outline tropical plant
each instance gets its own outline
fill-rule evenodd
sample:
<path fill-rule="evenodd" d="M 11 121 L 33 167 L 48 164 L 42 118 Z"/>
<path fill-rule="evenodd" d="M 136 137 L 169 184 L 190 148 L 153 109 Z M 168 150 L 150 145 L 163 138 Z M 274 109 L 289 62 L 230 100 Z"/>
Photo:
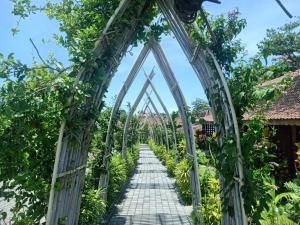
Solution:
<path fill-rule="evenodd" d="M 292 202 L 296 201 L 300 202 L 300 196 L 295 193 L 291 192 L 285 192 L 278 194 L 276 194 L 276 188 L 274 180 L 273 180 L 271 184 L 270 183 L 271 187 L 268 193 L 270 195 L 270 199 L 271 199 L 267 204 L 267 208 L 263 211 L 261 213 L 261 219 L 259 220 L 261 225 L 297 225 L 297 223 L 291 220 L 288 215 L 286 207 L 287 207 L 284 203 L 283 205 L 283 200 L 287 200 Z"/>
<path fill-rule="evenodd" d="M 177 164 L 175 170 L 175 174 L 176 184 L 183 200 L 186 204 L 190 204 L 192 199 L 191 199 L 190 180 L 190 169 L 191 167 L 187 158 L 184 158 Z"/>
<path fill-rule="evenodd" d="M 284 63 L 286 65 L 286 71 L 296 70 L 299 66 L 300 59 L 299 55 L 300 51 L 300 34 L 299 30 L 300 24 L 300 20 L 299 18 L 296 20 L 288 23 L 276 29 L 272 28 L 273 29 L 267 29 L 266 36 L 258 45 L 260 52 L 267 62 L 268 57 L 272 57 L 277 63 L 275 64 L 280 64 Z M 273 57 L 277 57 L 277 59 Z"/>
<path fill-rule="evenodd" d="M 110 173 L 109 180 L 108 200 L 108 204 L 110 204 L 115 201 L 117 197 L 121 187 L 125 182 L 127 177 L 128 171 L 126 166 L 126 162 L 122 159 L 122 155 L 120 153 L 114 152 L 116 153 L 113 153 L 109 167 L 109 175 Z"/>
<path fill-rule="evenodd" d="M 101 219 L 104 214 L 106 210 L 106 205 L 104 201 L 100 198 L 99 199 L 100 194 L 100 190 L 96 190 L 89 188 L 85 188 L 82 195 L 80 214 L 79 221 L 79 225 L 95 225 L 99 224 L 99 220 Z"/>
<path fill-rule="evenodd" d="M 211 167 L 204 166 L 200 166 L 200 170 L 199 177 L 201 189 L 201 203 L 199 211 L 200 210 L 201 214 L 203 217 L 203 221 L 205 225 L 220 225 L 221 223 L 221 219 L 222 213 L 221 206 L 220 185 L 218 177 L 216 176 L 216 172 L 215 168 Z"/>
<path fill-rule="evenodd" d="M 165 156 L 165 162 L 168 174 L 172 177 L 176 174 L 174 174 L 175 168 L 176 164 L 175 166 L 174 153 L 174 151 L 169 151 L 169 153 L 166 153 Z"/>

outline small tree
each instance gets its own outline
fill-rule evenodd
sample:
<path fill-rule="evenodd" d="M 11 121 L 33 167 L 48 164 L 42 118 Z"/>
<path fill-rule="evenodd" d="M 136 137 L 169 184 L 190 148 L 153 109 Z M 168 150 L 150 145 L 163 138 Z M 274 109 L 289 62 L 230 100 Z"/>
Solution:
<path fill-rule="evenodd" d="M 196 121 L 194 120 L 199 117 L 201 112 L 202 112 L 209 109 L 210 108 L 208 103 L 204 100 L 199 98 L 196 98 L 192 103 L 192 110 L 191 112 L 192 122 Z"/>
<path fill-rule="evenodd" d="M 278 63 L 283 62 L 289 65 L 290 70 L 297 69 L 299 65 L 300 59 L 300 55 L 299 57 L 300 51 L 300 18 L 296 21 L 285 24 L 277 29 L 271 28 L 273 29 L 267 29 L 266 36 L 258 45 L 260 52 L 267 62 L 267 57 L 272 57 Z M 274 57 L 278 57 L 277 59 Z"/>

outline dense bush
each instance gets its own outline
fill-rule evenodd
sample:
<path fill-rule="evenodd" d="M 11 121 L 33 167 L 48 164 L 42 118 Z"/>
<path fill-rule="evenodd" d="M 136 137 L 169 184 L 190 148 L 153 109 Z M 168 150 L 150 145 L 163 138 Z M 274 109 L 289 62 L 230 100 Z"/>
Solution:
<path fill-rule="evenodd" d="M 81 225 L 95 225 L 99 224 L 99 220 L 101 219 L 104 214 L 106 210 L 106 205 L 104 201 L 100 198 L 100 191 L 87 188 L 85 188 L 82 195 L 81 210 L 80 214 L 79 223 Z"/>
<path fill-rule="evenodd" d="M 220 225 L 221 223 L 221 215 L 222 217 L 221 209 L 220 186 L 219 180 L 216 173 L 216 169 L 212 167 L 204 166 L 200 166 L 199 171 L 199 176 L 201 188 L 201 203 L 200 210 L 201 214 L 203 217 L 204 223 L 207 225 Z"/>
<path fill-rule="evenodd" d="M 196 150 L 198 164 L 204 165 L 208 165 L 209 164 L 209 160 L 205 153 L 199 149 L 197 149 L 197 152 Z"/>
<path fill-rule="evenodd" d="M 220 186 L 218 176 L 215 168 L 209 165 L 209 160 L 206 156 L 204 152 L 197 150 L 198 161 L 199 165 L 199 178 L 201 189 L 201 205 L 199 209 L 206 225 L 217 225 L 221 224 L 221 209 Z M 166 149 L 161 146 L 155 144 L 153 140 L 150 139 L 149 142 L 150 147 L 162 162 L 164 159 L 167 169 L 170 176 L 175 177 L 176 185 L 181 197 L 185 204 L 191 204 L 192 200 L 191 196 L 190 183 L 190 171 L 191 166 L 188 160 L 184 155 L 185 149 L 185 142 L 181 141 L 178 146 L 179 150 L 180 160 L 177 165 L 175 164 L 173 151 L 167 152 Z M 197 224 L 196 217 L 194 222 Z"/>
<path fill-rule="evenodd" d="M 168 173 L 172 178 L 175 174 L 175 166 L 176 168 L 174 157 L 174 151 L 170 151 L 170 152 L 165 154 L 165 163 L 167 170 Z"/>
<path fill-rule="evenodd" d="M 122 186 L 124 184 L 128 177 L 134 169 L 136 165 L 137 159 L 138 157 L 139 145 L 135 145 L 132 151 L 132 153 L 128 148 L 126 153 L 127 155 L 127 161 L 123 160 L 122 157 L 121 153 L 115 152 L 113 153 L 109 167 L 109 180 L 108 199 L 108 203 L 109 205 L 113 203 L 115 201 Z"/>
<path fill-rule="evenodd" d="M 185 158 L 179 162 L 176 166 L 175 170 L 175 174 L 176 184 L 183 200 L 186 204 L 191 204 L 192 199 L 191 199 L 190 180 L 190 171 L 189 173 L 190 165 L 188 159 Z"/>
<path fill-rule="evenodd" d="M 268 224 L 277 225 L 294 225 L 299 224 L 300 218 L 300 176 L 299 173 L 297 177 L 294 181 L 286 182 L 284 185 L 288 192 L 278 193 L 277 188 L 273 179 L 272 183 L 266 184 L 270 186 L 270 189 L 267 194 L 270 196 L 269 201 L 266 202 L 267 205 L 261 213 L 260 222 L 261 225 L 270 225 Z"/>
<path fill-rule="evenodd" d="M 108 201 L 109 203 L 113 202 L 116 198 L 118 193 L 119 193 L 121 186 L 125 183 L 127 176 L 128 172 L 127 168 L 126 163 L 122 158 L 122 155 L 119 153 L 113 153 L 109 167 L 109 182 L 108 197 Z"/>
<path fill-rule="evenodd" d="M 138 157 L 139 149 L 139 145 L 135 145 L 132 149 L 128 149 L 127 147 L 126 153 L 127 161 L 126 160 L 127 176 L 128 176 L 132 173 L 136 166 L 136 164 Z"/>

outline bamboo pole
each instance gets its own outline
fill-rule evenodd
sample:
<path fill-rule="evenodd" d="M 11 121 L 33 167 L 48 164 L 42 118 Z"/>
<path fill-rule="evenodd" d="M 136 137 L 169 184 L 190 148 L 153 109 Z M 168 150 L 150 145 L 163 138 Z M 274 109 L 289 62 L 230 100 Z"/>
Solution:
<path fill-rule="evenodd" d="M 168 0 L 157 0 L 159 6 L 163 14 L 168 21 L 175 36 L 196 73 L 209 98 L 212 107 L 212 111 L 215 121 L 221 126 L 219 132 L 221 136 L 218 140 L 220 146 L 222 146 L 222 136 L 224 137 L 230 135 L 231 133 L 235 134 L 237 145 L 237 155 L 239 155 L 239 149 L 238 145 L 239 141 L 239 137 L 236 133 L 237 126 L 234 109 L 230 105 L 231 97 L 225 89 L 227 85 L 225 79 L 222 79 L 222 74 L 218 71 L 219 76 L 216 81 L 213 78 L 213 73 L 210 67 L 206 62 L 206 56 L 203 50 L 190 39 L 184 27 L 181 23 L 172 6 L 172 3 Z M 233 179 L 235 184 L 233 189 L 228 186 L 227 187 L 222 187 L 222 198 L 233 198 L 234 218 L 230 216 L 228 211 L 223 213 L 222 224 L 225 225 L 247 225 L 247 218 L 244 209 L 244 201 L 240 190 L 242 185 L 243 175 L 241 158 L 237 163 L 237 170 L 236 174 L 233 174 Z M 222 107 L 225 117 L 224 121 L 216 116 L 217 107 L 214 102 L 212 96 L 218 96 L 222 101 Z M 214 85 L 218 86 L 220 91 L 219 93 L 214 90 Z M 224 179 L 220 176 L 221 185 L 224 186 Z M 231 130 L 233 126 L 235 130 Z M 223 163 L 229 163 L 228 161 Z"/>
<path fill-rule="evenodd" d="M 165 142 L 168 153 L 169 151 L 169 146 L 168 135 L 168 131 L 164 120 L 161 115 L 157 109 L 157 108 L 151 98 L 148 92 L 146 90 L 146 93 L 148 97 L 150 103 L 155 112 L 158 116 L 160 120 L 162 125 L 165 132 Z"/>
<path fill-rule="evenodd" d="M 109 173 L 108 175 L 109 157 L 111 153 L 112 135 L 112 134 L 114 123 L 114 121 L 122 103 L 125 96 L 132 84 L 142 65 L 149 53 L 149 45 L 145 44 L 137 59 L 132 68 L 120 90 L 110 116 L 107 132 L 105 144 L 105 151 L 104 156 L 102 161 L 102 165 L 103 171 L 100 175 L 99 182 L 99 186 L 98 184 L 99 189 L 103 189 L 107 188 Z M 107 196 L 107 191 L 105 190 L 101 192 L 101 198 L 105 200 L 106 200 Z"/>
<path fill-rule="evenodd" d="M 144 15 L 142 12 L 153 4 L 149 2 L 136 6 L 134 2 L 129 0 L 123 0 L 119 6 L 116 15 L 107 26 L 107 30 L 115 29 L 115 21 L 125 12 L 128 7 L 133 6 L 137 7 L 136 14 L 129 14 L 133 22 L 130 27 L 125 27 L 119 30 L 120 35 L 112 38 L 114 44 L 114 48 L 110 48 L 110 43 L 107 43 L 107 33 L 103 32 L 96 44 L 93 52 L 98 60 L 93 65 L 85 68 L 81 68 L 78 73 L 74 84 L 75 88 L 79 82 L 87 82 L 93 85 L 92 95 L 86 99 L 86 102 L 81 105 L 75 100 L 73 95 L 69 97 L 68 102 L 69 107 L 66 111 L 66 116 L 61 125 L 53 170 L 48 209 L 46 217 L 46 225 L 55 225 L 62 222 L 66 225 L 77 225 L 81 199 L 81 193 L 84 181 L 85 173 L 85 168 L 81 170 L 59 178 L 59 174 L 67 174 L 77 168 L 86 165 L 87 161 L 88 151 L 92 135 L 91 131 L 95 121 L 95 117 L 90 117 L 91 114 L 99 113 L 101 101 L 105 90 L 118 66 L 122 57 L 125 53 L 135 32 L 135 27 L 141 22 L 140 18 Z M 105 76 L 103 82 L 95 80 L 95 74 L 97 74 L 104 55 L 109 51 L 114 56 L 105 60 L 107 65 L 105 69 Z M 84 126 L 79 128 L 75 132 L 71 127 L 68 121 L 75 119 L 83 122 Z M 77 111 L 78 107 L 85 109 L 83 113 Z M 74 145 L 74 139 L 76 139 L 76 143 Z"/>
<path fill-rule="evenodd" d="M 176 165 L 178 161 L 177 156 L 177 145 L 176 134 L 176 130 L 174 124 L 166 106 L 165 105 L 156 88 L 152 81 L 149 79 L 148 78 L 147 74 L 145 73 L 146 78 L 149 80 L 151 87 L 156 96 L 160 103 L 165 113 L 166 114 L 172 129 L 172 137 L 173 141 L 174 157 L 175 163 Z"/>
<path fill-rule="evenodd" d="M 194 136 L 192 126 L 188 112 L 188 107 L 185 100 L 182 92 L 180 88 L 173 72 L 161 48 L 157 42 L 153 38 L 150 41 L 151 46 L 151 50 L 160 68 L 178 107 L 181 116 L 183 121 L 183 126 L 186 140 L 186 144 L 187 150 L 189 157 L 189 159 L 193 165 L 190 171 L 191 187 L 193 206 L 194 211 L 200 220 L 201 218 L 198 208 L 201 202 L 200 182 L 199 182 L 197 158 L 195 149 Z"/>
<path fill-rule="evenodd" d="M 141 100 L 149 85 L 149 83 L 147 79 L 145 83 L 143 86 L 143 87 L 135 101 L 132 107 L 129 112 L 125 122 L 123 134 L 122 152 L 122 156 L 126 161 L 126 154 L 127 136 L 129 125 L 129 123 L 137 107 Z M 151 80 L 154 76 L 154 71 L 152 70 L 149 77 L 150 77 Z"/>

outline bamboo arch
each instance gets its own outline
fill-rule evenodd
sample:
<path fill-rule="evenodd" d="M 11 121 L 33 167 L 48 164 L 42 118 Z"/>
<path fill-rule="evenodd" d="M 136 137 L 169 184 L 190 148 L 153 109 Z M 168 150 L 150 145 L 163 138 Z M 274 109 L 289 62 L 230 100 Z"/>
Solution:
<path fill-rule="evenodd" d="M 74 225 L 78 222 L 81 193 L 84 181 L 87 159 L 91 138 L 91 129 L 95 121 L 95 117 L 89 117 L 89 115 L 98 113 L 101 105 L 101 101 L 107 87 L 114 73 L 126 51 L 135 33 L 135 29 L 141 22 L 145 11 L 149 9 L 154 1 L 146 1 L 137 6 L 137 10 L 135 14 L 129 16 L 132 22 L 130 28 L 125 27 L 118 35 L 113 35 L 113 32 L 108 32 L 114 29 L 116 21 L 124 14 L 126 14 L 129 7 L 134 7 L 136 3 L 134 1 L 122 0 L 96 43 L 94 50 L 96 58 L 95 64 L 91 67 L 81 69 L 77 76 L 75 84 L 81 82 L 90 82 L 93 86 L 93 93 L 81 107 L 86 110 L 83 112 L 76 112 L 78 105 L 72 97 L 68 100 L 70 107 L 68 110 L 66 118 L 62 121 L 58 139 L 54 166 L 53 171 L 46 223 L 48 225 L 58 224 L 62 219 L 66 225 Z M 237 159 L 235 172 L 232 176 L 232 182 L 234 185 L 229 184 L 225 185 L 224 179 L 221 176 L 222 194 L 222 198 L 230 199 L 229 206 L 233 207 L 234 212 L 231 216 L 228 211 L 223 212 L 222 221 L 222 225 L 247 225 L 247 219 L 244 208 L 244 202 L 241 189 L 243 185 L 243 171 L 242 158 L 239 135 L 239 130 L 230 94 L 225 80 L 216 61 L 213 56 L 208 50 L 205 52 L 190 39 L 184 27 L 181 23 L 174 11 L 172 4 L 170 0 L 156 0 L 164 16 L 170 24 L 171 29 L 188 59 L 193 67 L 201 83 L 206 92 L 212 108 L 212 112 L 215 120 L 220 127 L 217 127 L 221 137 L 228 137 L 232 135 L 235 137 L 237 150 L 235 156 Z M 195 163 L 194 144 L 191 137 L 192 133 L 190 121 L 184 127 L 187 143 L 187 149 Z M 72 140 L 72 126 L 68 123 L 77 118 L 85 118 L 83 127 L 78 128 L 78 143 L 74 144 Z M 112 56 L 106 61 L 105 71 L 106 75 L 103 81 L 97 83 L 94 77 L 101 66 L 102 60 L 107 52 Z M 185 103 L 182 93 L 172 79 L 172 73 L 167 75 L 171 80 L 171 86 L 169 87 L 176 98 L 176 104 Z M 153 43 L 154 54 L 157 59 L 161 59 L 160 66 L 162 71 L 170 71 L 169 67 L 162 55 L 161 49 Z M 196 188 L 199 181 L 195 173 L 197 165 L 194 164 L 191 178 L 193 182 L 192 189 L 193 198 L 201 194 Z M 213 57 L 217 73 L 216 80 L 212 79 L 214 74 L 212 69 L 206 62 L 207 57 Z M 221 100 L 221 107 L 225 117 L 220 117 L 217 113 L 218 106 L 212 96 L 218 96 Z M 179 108 L 180 113 L 184 120 L 188 121 L 186 104 L 182 104 Z M 194 208 L 200 203 L 199 199 L 193 202 Z M 222 146 L 223 142 L 222 138 L 218 138 L 219 146 Z M 213 88 L 218 87 L 217 91 Z M 60 188 L 57 187 L 59 183 Z"/>
<path fill-rule="evenodd" d="M 146 77 L 149 81 L 151 87 L 164 111 L 168 119 L 169 123 L 171 126 L 172 132 L 173 144 L 174 154 L 175 164 L 177 164 L 177 147 L 176 132 L 174 124 L 167 108 L 161 98 L 155 86 L 152 81 L 148 78 L 147 74 L 145 74 Z"/>
<path fill-rule="evenodd" d="M 134 103 L 126 119 L 125 125 L 124 128 L 123 136 L 122 153 L 123 159 L 126 159 L 126 155 L 127 137 L 128 139 L 127 135 L 130 121 L 137 107 L 145 93 L 149 85 L 149 81 L 147 79 L 142 89 Z M 162 124 L 165 131 L 165 140 L 167 149 L 169 149 L 168 136 L 167 130 L 165 124 L 163 120 L 162 119 Z M 151 75 L 154 76 L 153 73 L 154 75 L 153 69 L 150 75 L 150 79 L 151 79 Z"/>

